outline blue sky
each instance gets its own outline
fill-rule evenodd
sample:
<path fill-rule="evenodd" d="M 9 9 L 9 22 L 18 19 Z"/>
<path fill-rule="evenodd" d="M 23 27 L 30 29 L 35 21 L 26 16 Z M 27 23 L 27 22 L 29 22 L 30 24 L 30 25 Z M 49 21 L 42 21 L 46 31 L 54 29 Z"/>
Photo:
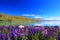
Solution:
<path fill-rule="evenodd" d="M 46 15 L 53 16 L 60 16 L 60 0 L 0 0 L 0 12 L 4 13 L 5 14 L 13 15 L 17 15 L 20 16 L 18 15 L 28 14 L 32 14 L 44 16 Z"/>
<path fill-rule="evenodd" d="M 30 18 L 28 17 L 34 18 L 32 17 L 36 18 L 39 18 L 53 20 L 60 20 L 60 0 L 0 0 L 0 12 L 6 14 L 14 16 L 24 16 Z"/>

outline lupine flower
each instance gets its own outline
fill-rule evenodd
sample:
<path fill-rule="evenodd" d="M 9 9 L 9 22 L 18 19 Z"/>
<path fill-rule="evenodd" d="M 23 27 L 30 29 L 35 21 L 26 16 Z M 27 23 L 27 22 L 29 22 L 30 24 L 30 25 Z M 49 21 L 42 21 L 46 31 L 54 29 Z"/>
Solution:
<path fill-rule="evenodd" d="M 5 40 L 6 36 L 6 34 L 2 34 L 2 39 Z"/>
<path fill-rule="evenodd" d="M 17 34 L 13 33 L 14 40 L 17 40 Z"/>
<path fill-rule="evenodd" d="M 25 38 L 26 40 L 35 40 L 36 39 L 36 40 L 47 40 L 51 38 L 51 39 L 57 35 L 56 40 L 60 40 L 59 38 L 60 36 L 59 35 L 60 35 L 60 33 L 59 34 L 57 34 L 58 31 L 57 31 L 58 29 L 56 26 L 55 27 L 40 27 L 39 25 L 38 27 L 31 27 L 31 26 L 28 26 L 28 27 L 24 26 L 24 28 L 19 28 L 19 26 L 2 26 L 0 27 L 0 40 L 5 40 L 6 37 L 6 40 L 8 39 L 8 40 L 24 40 Z M 56 33 L 56 35 L 54 36 L 54 33 Z M 7 30 L 9 30 L 7 31 Z M 35 35 L 35 34 L 37 34 Z M 6 32 L 7 32 L 7 33 Z M 52 37 L 52 38 L 51 37 Z M 27 38 L 27 39 L 26 39 Z"/>
<path fill-rule="evenodd" d="M 52 35 L 53 37 L 53 32 L 49 29 L 47 31 L 48 37 L 49 39 Z"/>
<path fill-rule="evenodd" d="M 31 28 L 30 27 L 29 32 L 31 35 L 34 34 L 35 31 L 34 28 Z"/>
<path fill-rule="evenodd" d="M 56 38 L 56 40 L 60 40 L 60 34 L 59 32 Z"/>
<path fill-rule="evenodd" d="M 42 30 L 42 35 L 45 36 L 48 34 L 47 29 L 43 31 Z"/>
<path fill-rule="evenodd" d="M 0 40 L 2 40 L 2 33 L 0 31 Z"/>
<path fill-rule="evenodd" d="M 9 40 L 10 40 L 10 35 L 8 33 L 7 38 Z"/>

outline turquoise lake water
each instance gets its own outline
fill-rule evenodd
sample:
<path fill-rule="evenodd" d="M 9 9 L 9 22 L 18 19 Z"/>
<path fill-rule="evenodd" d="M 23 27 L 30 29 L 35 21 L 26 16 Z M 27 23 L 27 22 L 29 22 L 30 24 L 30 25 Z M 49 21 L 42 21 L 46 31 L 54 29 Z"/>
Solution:
<path fill-rule="evenodd" d="M 29 24 L 27 25 L 36 25 L 47 26 L 60 26 L 60 21 L 44 21 L 46 22 L 41 22 Z"/>
<path fill-rule="evenodd" d="M 60 26 L 60 21 L 45 21 L 47 22 L 36 23 L 38 24 L 46 26 L 44 25 L 52 26 L 56 26 L 54 25 Z"/>

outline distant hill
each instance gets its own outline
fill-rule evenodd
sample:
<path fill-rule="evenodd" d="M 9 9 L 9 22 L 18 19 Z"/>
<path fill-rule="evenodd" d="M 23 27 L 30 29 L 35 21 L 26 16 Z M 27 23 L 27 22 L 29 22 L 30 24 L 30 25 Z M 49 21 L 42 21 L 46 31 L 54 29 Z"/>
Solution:
<path fill-rule="evenodd" d="M 27 18 L 20 16 L 11 16 L 4 14 L 0 14 L 0 25 L 21 25 L 19 24 L 23 25 L 33 23 L 39 22 L 39 20 L 28 18 Z"/>

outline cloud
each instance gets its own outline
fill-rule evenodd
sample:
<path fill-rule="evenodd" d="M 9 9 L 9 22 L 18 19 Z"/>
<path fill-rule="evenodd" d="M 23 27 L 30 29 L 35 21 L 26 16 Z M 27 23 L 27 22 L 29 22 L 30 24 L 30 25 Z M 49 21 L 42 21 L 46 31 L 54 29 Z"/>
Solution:
<path fill-rule="evenodd" d="M 33 14 L 24 14 L 21 16 L 36 16 Z"/>
<path fill-rule="evenodd" d="M 21 16 L 25 16 L 29 17 L 27 16 L 32 17 L 37 19 L 38 18 L 45 20 L 60 20 L 60 17 L 50 17 L 52 16 L 48 17 L 43 17 L 39 15 L 31 14 L 24 14 Z"/>
<path fill-rule="evenodd" d="M 58 17 L 51 17 L 47 18 L 44 18 L 44 20 L 60 20 L 60 18 Z"/>
<path fill-rule="evenodd" d="M 43 18 L 41 16 L 33 14 L 24 14 L 21 16 L 27 16 L 35 18 Z"/>
<path fill-rule="evenodd" d="M 42 24 L 33 24 L 36 26 L 42 26 Z"/>
<path fill-rule="evenodd" d="M 32 17 L 37 19 L 41 18 L 39 19 L 46 20 L 52 20 L 50 21 L 43 22 L 39 24 L 38 23 L 33 25 L 37 26 L 38 25 L 39 26 L 46 25 L 44 24 L 49 25 L 60 25 L 60 17 L 53 17 L 49 16 L 51 17 L 46 17 L 38 15 L 32 14 L 25 14 L 21 16 L 25 16 L 29 17 L 27 16 Z M 53 21 L 53 20 L 57 20 L 58 21 Z"/>
<path fill-rule="evenodd" d="M 34 18 L 43 18 L 40 16 L 34 16 Z"/>
<path fill-rule="evenodd" d="M 54 20 L 54 18 L 44 18 L 44 20 Z"/>

